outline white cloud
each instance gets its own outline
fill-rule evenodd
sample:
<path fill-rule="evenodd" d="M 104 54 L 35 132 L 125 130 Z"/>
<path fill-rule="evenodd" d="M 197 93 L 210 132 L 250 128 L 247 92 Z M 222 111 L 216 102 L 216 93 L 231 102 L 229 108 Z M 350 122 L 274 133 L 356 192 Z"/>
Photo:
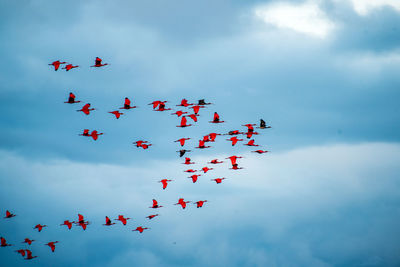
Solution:
<path fill-rule="evenodd" d="M 280 28 L 285 28 L 316 37 L 323 38 L 327 37 L 329 33 L 333 30 L 335 26 L 333 22 L 329 20 L 325 13 L 321 10 L 316 1 L 309 1 L 301 4 L 297 4 L 278 2 L 255 8 L 255 15 L 266 23 L 274 25 Z"/>
<path fill-rule="evenodd" d="M 360 15 L 365 16 L 369 14 L 373 9 L 378 9 L 387 6 L 391 7 L 400 12 L 400 1 L 398 0 L 351 0 L 354 10 Z"/>

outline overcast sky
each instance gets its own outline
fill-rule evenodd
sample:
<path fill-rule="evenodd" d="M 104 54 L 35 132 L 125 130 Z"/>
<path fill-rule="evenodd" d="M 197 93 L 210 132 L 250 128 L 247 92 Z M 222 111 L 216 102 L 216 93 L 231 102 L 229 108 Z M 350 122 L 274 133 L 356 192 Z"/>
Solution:
<path fill-rule="evenodd" d="M 400 266 L 400 178 L 400 90 L 400 2 L 396 0 L 196 1 L 75 1 L 61 2 L 44 0 L 0 1 L 0 128 L 0 213 L 3 218 L 7 208 L 17 214 L 16 218 L 0 220 L 0 233 L 13 247 L 0 248 L 0 265 L 10 266 L 159 266 Z M 262 118 L 273 127 L 253 137 L 260 148 L 272 152 L 258 156 L 240 142 L 234 148 L 222 135 L 206 150 L 195 149 L 199 139 L 210 132 L 225 133 L 231 130 L 245 130 L 244 123 L 257 123 Z M 192 137 L 185 146 L 195 164 L 189 167 L 199 169 L 215 158 L 222 159 L 232 155 L 244 156 L 238 164 L 245 169 L 233 171 L 226 161 L 192 183 L 177 152 L 181 148 L 173 141 L 182 137 Z M 193 103 L 202 98 L 213 103 L 200 111 L 194 127 L 176 128 L 180 121 L 172 111 L 156 112 L 147 104 L 155 100 L 167 100 L 167 106 L 175 110 L 183 97 Z M 76 226 L 70 231 L 58 225 L 66 219 L 77 220 L 77 213 L 83 213 L 92 223 L 85 232 Z M 26 262 L 14 250 L 28 247 L 21 243 L 26 236 L 35 239 L 30 249 L 39 257 Z M 127 111 L 117 120 L 108 112 L 122 106 L 125 97 L 129 97 L 137 109 Z M 192 204 L 185 210 L 173 205 L 181 196 L 190 201 L 209 200 L 202 209 L 198 209 Z M 105 215 L 115 219 L 120 213 L 132 218 L 127 225 L 103 226 Z M 56 72 L 48 64 L 57 59 L 80 66 L 67 72 L 61 68 Z M 105 133 L 96 141 L 79 135 L 85 128 Z M 153 145 L 148 150 L 138 149 L 131 143 L 140 139 L 149 140 Z M 88 102 L 96 109 L 88 116 L 76 111 Z M 91 68 L 97 55 L 111 65 L 100 68 Z M 65 103 L 71 90 L 82 103 L 70 105 Z M 56 240 L 60 241 L 54 254 L 42 244 Z M 148 208 L 154 197 L 165 207 L 155 211 Z M 216 110 L 225 124 L 208 124 Z M 174 179 L 165 191 L 157 181 L 163 178 Z M 39 234 L 31 228 L 38 223 L 50 225 Z M 130 231 L 140 225 L 152 228 L 142 234 Z M 217 177 L 229 178 L 217 185 L 209 180 Z M 150 221 L 144 218 L 155 212 L 161 215 Z"/>

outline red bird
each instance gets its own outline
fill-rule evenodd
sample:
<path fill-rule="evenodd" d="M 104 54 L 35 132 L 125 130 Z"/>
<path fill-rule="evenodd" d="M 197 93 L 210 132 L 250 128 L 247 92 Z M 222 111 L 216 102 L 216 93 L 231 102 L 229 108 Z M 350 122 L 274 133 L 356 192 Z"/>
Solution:
<path fill-rule="evenodd" d="M 153 109 L 157 108 L 161 103 L 164 103 L 168 101 L 162 101 L 156 100 L 158 101 L 154 101 L 151 103 L 147 105 L 153 105 Z"/>
<path fill-rule="evenodd" d="M 90 136 L 89 131 L 89 129 L 84 129 L 82 134 L 78 134 L 81 136 L 85 136 L 89 137 Z"/>
<path fill-rule="evenodd" d="M 189 169 L 184 171 L 185 172 L 192 173 L 197 172 L 197 170 Z"/>
<path fill-rule="evenodd" d="M 168 184 L 168 182 L 172 181 L 174 180 L 163 179 L 159 181 L 158 182 L 162 183 L 163 187 L 164 191 L 165 190 Z"/>
<path fill-rule="evenodd" d="M 205 174 L 206 173 L 210 170 L 213 170 L 213 168 L 203 167 L 202 170 Z"/>
<path fill-rule="evenodd" d="M 255 142 L 254 139 L 250 139 L 252 140 L 249 140 L 247 144 L 243 144 L 245 145 L 250 146 L 260 146 L 253 143 Z"/>
<path fill-rule="evenodd" d="M 202 108 L 206 108 L 204 106 L 194 105 L 195 106 L 191 107 L 193 110 L 194 114 L 198 114 L 198 113 L 201 107 Z"/>
<path fill-rule="evenodd" d="M 180 110 L 179 111 L 175 111 L 177 112 L 170 114 L 173 115 L 177 115 L 179 117 L 184 114 L 187 114 L 189 112 L 184 112 Z"/>
<path fill-rule="evenodd" d="M 21 249 L 20 249 L 15 251 L 20 254 L 21 254 L 22 257 L 25 257 L 25 253 L 26 255 L 25 250 Z"/>
<path fill-rule="evenodd" d="M 32 256 L 32 252 L 31 251 L 27 249 L 26 251 L 27 255 L 28 256 L 24 259 L 26 260 L 30 260 L 37 257 L 38 256 Z"/>
<path fill-rule="evenodd" d="M 230 159 L 232 164 L 232 165 L 236 164 L 236 160 L 239 158 L 243 158 L 241 156 L 237 156 L 233 155 L 235 156 L 231 156 L 225 159 Z"/>
<path fill-rule="evenodd" d="M 89 66 L 92 67 L 100 67 L 104 66 L 109 65 L 108 63 L 102 64 L 102 59 L 98 57 L 96 57 L 95 61 L 95 65 Z"/>
<path fill-rule="evenodd" d="M 195 182 L 197 181 L 199 176 L 200 176 L 202 175 L 197 175 L 195 174 L 187 178 L 191 178 L 193 183 L 197 183 Z"/>
<path fill-rule="evenodd" d="M 206 200 L 201 200 L 193 203 L 196 204 L 197 204 L 197 208 L 201 208 L 205 202 L 209 202 Z"/>
<path fill-rule="evenodd" d="M 157 216 L 159 216 L 159 214 L 153 214 L 155 215 L 150 215 L 145 218 L 148 218 L 150 220 Z"/>
<path fill-rule="evenodd" d="M 214 159 L 209 162 L 207 163 L 214 164 L 219 164 L 224 162 L 222 161 L 218 161 L 218 159 Z"/>
<path fill-rule="evenodd" d="M 191 162 L 191 159 L 187 157 L 185 157 L 185 162 L 183 164 L 189 165 L 190 164 L 195 164 L 195 162 Z"/>
<path fill-rule="evenodd" d="M 6 212 L 6 216 L 3 218 L 11 218 L 16 216 L 16 215 L 11 213 L 11 212 L 7 210 Z"/>
<path fill-rule="evenodd" d="M 221 135 L 221 134 L 214 133 L 210 133 L 209 135 L 211 143 L 212 142 L 214 142 L 216 138 L 216 136 Z"/>
<path fill-rule="evenodd" d="M 199 146 L 195 148 L 203 149 L 206 148 L 210 148 L 210 146 L 205 146 L 205 142 L 203 140 L 199 140 Z"/>
<path fill-rule="evenodd" d="M 176 126 L 179 127 L 183 127 L 181 128 L 185 127 L 192 126 L 192 124 L 187 124 L 187 120 L 185 116 L 182 116 L 180 125 Z"/>
<path fill-rule="evenodd" d="M 58 60 L 56 61 L 55 61 L 50 64 L 47 65 L 51 65 L 54 66 L 54 70 L 57 71 L 59 68 L 61 64 L 65 64 L 67 62 L 61 62 Z"/>
<path fill-rule="evenodd" d="M 190 103 L 187 103 L 189 102 L 185 99 L 182 99 L 180 105 L 175 105 L 177 106 L 181 106 L 186 107 L 194 104 Z"/>
<path fill-rule="evenodd" d="M 160 107 L 156 110 L 154 111 L 164 111 L 171 110 L 171 108 L 165 108 L 165 102 L 168 102 L 166 101 L 160 101 L 159 106 Z"/>
<path fill-rule="evenodd" d="M 211 179 L 211 181 L 214 181 L 218 184 L 220 184 L 222 181 L 223 180 L 227 178 L 214 178 L 216 179 Z"/>
<path fill-rule="evenodd" d="M 89 103 L 85 104 L 82 108 L 83 109 L 77 110 L 79 112 L 80 111 L 87 115 L 91 114 L 90 113 L 90 111 L 96 110 L 94 108 L 90 108 L 91 104 Z"/>
<path fill-rule="evenodd" d="M 38 229 L 38 232 L 41 232 L 44 227 L 47 227 L 47 225 L 45 225 L 37 224 L 34 228 L 34 229 Z"/>
<path fill-rule="evenodd" d="M 0 246 L 2 247 L 13 246 L 11 244 L 7 244 L 6 239 L 2 237 L 0 237 L 0 242 L 1 240 Z"/>
<path fill-rule="evenodd" d="M 209 142 L 212 141 L 208 138 L 210 138 L 209 135 L 205 135 L 207 136 L 203 136 L 203 141 L 205 142 Z"/>
<path fill-rule="evenodd" d="M 238 131 L 240 130 L 231 130 L 233 131 L 229 131 L 226 135 L 236 135 L 243 134 L 245 133 Z"/>
<path fill-rule="evenodd" d="M 248 128 L 248 132 L 253 132 L 254 131 L 254 127 L 253 126 L 257 125 L 255 124 L 246 124 L 241 126 L 246 126 Z"/>
<path fill-rule="evenodd" d="M 60 224 L 60 226 L 66 225 L 68 228 L 69 229 L 73 228 L 72 227 L 72 223 L 76 223 L 74 222 L 70 222 L 69 220 L 65 220 L 63 224 Z"/>
<path fill-rule="evenodd" d="M 55 250 L 55 244 L 59 242 L 60 241 L 52 241 L 54 242 L 50 242 L 46 244 L 44 244 L 50 247 L 52 252 L 56 251 Z"/>
<path fill-rule="evenodd" d="M 74 103 L 78 103 L 82 101 L 75 101 L 76 96 L 71 92 L 69 94 L 68 101 L 64 102 L 65 103 L 73 104 Z"/>
<path fill-rule="evenodd" d="M 258 150 L 254 151 L 251 151 L 259 154 L 261 154 L 269 152 L 270 151 L 264 150 L 266 151 L 262 150 Z"/>
<path fill-rule="evenodd" d="M 243 139 L 239 139 L 235 136 L 236 137 L 232 137 L 229 139 L 225 139 L 232 142 L 232 146 L 233 146 L 239 141 L 243 141 Z"/>
<path fill-rule="evenodd" d="M 111 219 L 107 216 L 105 217 L 106 223 L 102 225 L 109 226 L 113 225 L 116 223 L 112 223 Z"/>
<path fill-rule="evenodd" d="M 67 64 L 64 68 L 61 69 L 66 69 L 66 71 L 68 71 L 74 68 L 80 67 L 77 65 L 75 66 L 71 64 Z"/>
<path fill-rule="evenodd" d="M 151 144 L 143 144 L 145 143 L 141 144 L 141 146 L 143 149 L 147 149 L 151 146 L 153 145 Z"/>
<path fill-rule="evenodd" d="M 81 226 L 83 230 L 86 230 L 88 224 L 89 226 L 90 222 L 89 221 L 85 221 L 84 218 L 84 216 L 80 214 L 78 214 L 78 222 L 75 222 L 76 224 Z"/>
<path fill-rule="evenodd" d="M 119 218 L 114 220 L 117 220 L 122 221 L 120 222 L 124 225 L 126 225 L 127 221 L 128 220 L 132 218 L 124 218 L 124 216 L 123 215 L 119 215 L 118 217 Z"/>
<path fill-rule="evenodd" d="M 183 146 L 184 146 L 186 140 L 190 140 L 192 138 L 181 138 L 173 142 L 180 142 L 180 145 Z"/>
<path fill-rule="evenodd" d="M 103 135 L 103 133 L 98 133 L 97 130 L 93 130 L 95 131 L 92 131 L 91 136 L 93 139 L 94 140 L 96 141 L 98 138 L 98 136 Z"/>
<path fill-rule="evenodd" d="M 232 168 L 229 168 L 233 170 L 243 169 L 243 167 L 238 167 L 238 164 L 234 164 L 233 163 Z"/>
<path fill-rule="evenodd" d="M 178 203 L 173 204 L 176 205 L 181 205 L 183 210 L 184 209 L 186 208 L 186 203 L 190 203 L 190 201 L 184 201 L 183 197 L 182 199 L 181 197 L 178 201 Z"/>
<path fill-rule="evenodd" d="M 137 108 L 137 106 L 131 106 L 131 102 L 128 97 L 125 97 L 124 106 L 119 109 L 124 109 L 128 110 L 130 109 Z"/>
<path fill-rule="evenodd" d="M 148 207 L 151 208 L 155 208 L 153 209 L 158 208 L 164 207 L 157 204 L 159 203 L 154 199 L 153 198 L 153 203 L 152 207 Z"/>
<path fill-rule="evenodd" d="M 24 240 L 25 241 L 21 243 L 26 243 L 30 245 L 32 244 L 32 242 L 36 241 L 34 240 L 30 240 L 29 238 L 25 238 Z"/>
<path fill-rule="evenodd" d="M 196 114 L 189 114 L 191 115 L 187 115 L 195 122 L 199 121 L 197 120 L 197 116 L 200 116 Z"/>
<path fill-rule="evenodd" d="M 132 143 L 136 144 L 136 147 L 141 147 L 143 143 L 148 143 L 148 141 L 139 140 Z"/>
<path fill-rule="evenodd" d="M 253 135 L 258 135 L 258 132 L 251 131 L 253 132 L 248 131 L 247 133 L 243 133 L 247 135 L 246 136 L 249 140 L 252 136 Z"/>
<path fill-rule="evenodd" d="M 138 227 L 134 230 L 131 231 L 137 231 L 141 233 L 143 233 L 144 230 L 149 229 L 151 228 L 142 227 L 140 226 Z"/>
<path fill-rule="evenodd" d="M 218 113 L 216 111 L 214 114 L 213 121 L 210 121 L 210 123 L 222 123 L 225 121 L 221 121 Z"/>
<path fill-rule="evenodd" d="M 120 111 L 113 111 L 111 112 L 107 112 L 113 114 L 114 114 L 117 120 L 118 119 L 119 119 L 121 115 L 125 114 L 123 113 L 118 112 Z"/>

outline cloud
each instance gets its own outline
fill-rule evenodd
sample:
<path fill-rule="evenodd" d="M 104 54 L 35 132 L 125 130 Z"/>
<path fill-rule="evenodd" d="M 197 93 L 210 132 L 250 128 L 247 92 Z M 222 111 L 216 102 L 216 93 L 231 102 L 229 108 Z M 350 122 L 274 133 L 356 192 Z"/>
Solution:
<path fill-rule="evenodd" d="M 384 7 L 390 7 L 397 11 L 398 12 L 400 12 L 400 1 L 396 0 L 351 0 L 354 9 L 358 14 L 362 16 L 366 16 L 370 14 L 373 10 L 378 9 L 380 9 Z"/>
<path fill-rule="evenodd" d="M 309 1 L 301 4 L 294 4 L 286 2 L 276 2 L 264 6 L 260 6 L 255 9 L 255 15 L 266 23 L 271 24 L 279 28 L 290 29 L 313 37 L 326 38 L 335 27 L 334 23 L 330 20 L 322 9 L 321 10 L 316 1 Z"/>

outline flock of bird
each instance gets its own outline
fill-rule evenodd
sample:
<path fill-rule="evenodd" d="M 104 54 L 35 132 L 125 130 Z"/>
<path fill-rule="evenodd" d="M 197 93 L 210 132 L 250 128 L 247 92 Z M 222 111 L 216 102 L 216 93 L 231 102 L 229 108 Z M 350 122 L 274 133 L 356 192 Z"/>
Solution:
<path fill-rule="evenodd" d="M 255 129 L 256 124 L 249 123 L 241 126 L 247 127 L 246 131 L 233 130 L 223 134 L 219 133 L 210 133 L 199 139 L 197 149 L 202 149 L 211 148 L 208 144 L 216 141 L 217 136 L 226 135 L 231 137 L 227 140 L 234 146 L 245 140 L 238 137 L 242 135 L 249 139 L 244 145 L 251 147 L 257 147 L 259 146 L 252 137 L 259 134 Z M 204 99 L 200 99 L 197 103 L 188 103 L 188 100 L 182 99 L 178 107 L 187 109 L 186 111 L 178 110 L 171 114 L 180 118 L 180 122 L 176 127 L 184 128 L 194 125 L 187 122 L 189 117 L 192 123 L 197 123 L 200 110 L 213 103 L 207 103 Z M 210 166 L 225 162 L 218 159 L 213 159 L 206 163 L 212 165 L 196 170 L 190 168 L 183 171 L 192 174 L 189 178 L 193 183 L 197 182 L 199 177 L 213 170 Z M 85 220 L 83 214 L 79 214 L 76 221 L 65 220 L 61 225 L 71 229 L 74 225 L 86 230 L 90 222 Z M 130 110 L 138 107 L 133 105 L 128 97 L 125 97 L 123 106 L 113 111 L 108 112 L 118 119 L 124 114 L 119 110 Z M 199 200 L 194 202 L 188 201 L 180 197 L 175 205 L 180 205 L 182 209 L 186 208 L 188 203 L 193 203 L 197 208 L 201 208 L 208 200 Z M 162 101 L 158 100 L 148 104 L 151 105 L 153 110 L 162 112 L 173 110 L 165 106 L 168 101 Z M 66 64 L 64 68 L 67 71 L 80 66 L 57 60 L 50 64 L 56 72 L 62 64 Z M 191 151 L 184 148 L 186 141 L 192 139 L 188 137 L 184 137 L 174 141 L 179 143 L 181 149 L 178 149 L 179 157 L 183 157 L 186 153 Z M 90 137 L 95 141 L 103 134 L 95 130 L 84 129 L 80 136 Z M 25 248 L 14 250 L 27 260 L 31 260 L 37 257 L 32 255 L 32 250 Z M 237 160 L 243 157 L 239 156 L 233 155 L 225 159 L 230 160 L 232 170 L 240 170 Z M 137 140 L 132 143 L 138 148 L 149 149 L 152 145 L 149 141 L 143 140 Z M 89 102 L 76 111 L 89 115 L 95 110 Z M 74 93 L 70 92 L 67 101 L 63 103 L 72 104 L 82 103 L 76 97 Z M 216 111 L 209 123 L 217 124 L 224 123 Z M 95 62 L 91 67 L 103 67 L 110 64 L 106 63 L 102 64 L 102 58 L 96 57 Z M 162 184 L 162 190 L 167 189 L 169 183 L 174 180 L 164 178 L 157 182 Z M 120 221 L 125 227 L 131 218 L 120 215 L 114 221 Z M 56 245 L 60 241 L 51 241 L 44 244 L 49 247 L 52 252 L 55 252 Z M 152 199 L 152 205 L 148 208 L 157 209 L 163 207 L 158 203 L 156 199 Z M 111 226 L 117 224 L 107 216 L 106 215 L 104 226 Z M 266 129 L 270 128 L 262 118 L 257 129 Z M 8 247 L 13 245 L 7 242 L 6 237 L 1 237 L 1 247 Z M 7 210 L 4 219 L 8 220 L 12 220 L 16 215 Z M 35 240 L 26 237 L 22 243 L 30 247 Z M 140 226 L 132 230 L 141 233 L 151 228 Z M 188 165 L 195 164 L 190 157 L 185 157 L 183 164 Z M 37 224 L 33 228 L 40 232 L 48 225 Z M 209 179 L 217 184 L 221 184 L 225 177 Z M 266 153 L 270 151 L 258 149 L 251 152 L 261 154 Z M 158 214 L 151 214 L 145 218 L 151 220 L 160 215 Z M 201 171 L 204 174 L 194 174 Z M 191 109 L 192 113 L 188 114 Z"/>

